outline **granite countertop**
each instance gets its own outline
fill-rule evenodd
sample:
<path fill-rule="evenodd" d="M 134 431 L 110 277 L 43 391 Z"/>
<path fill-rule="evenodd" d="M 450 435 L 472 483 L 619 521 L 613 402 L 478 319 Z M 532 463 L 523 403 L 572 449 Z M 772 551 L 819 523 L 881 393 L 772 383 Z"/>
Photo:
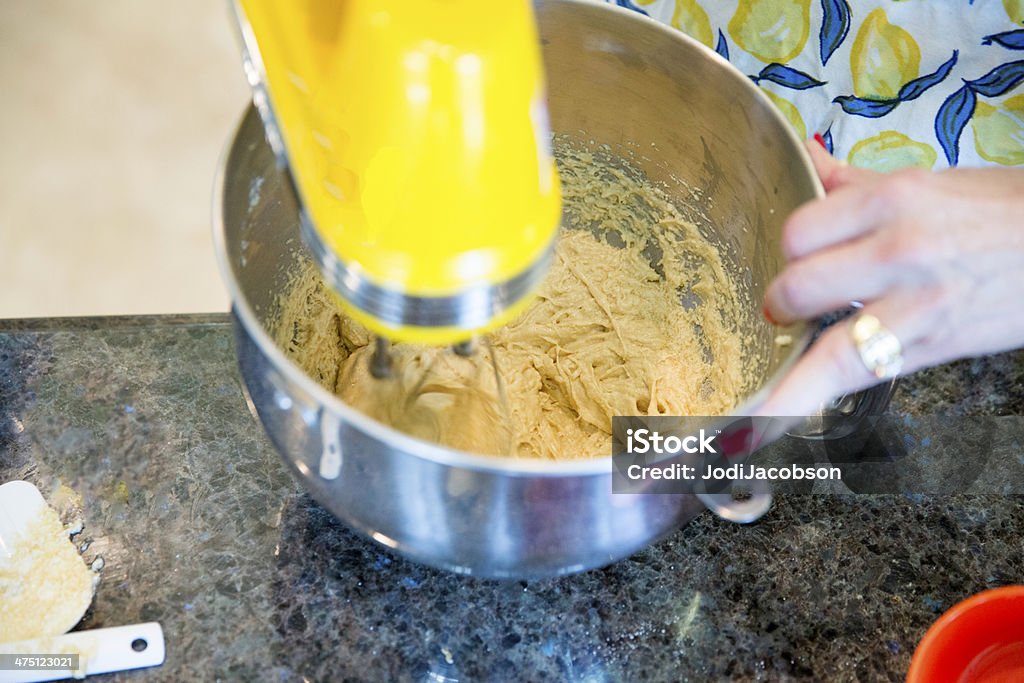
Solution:
<path fill-rule="evenodd" d="M 1017 496 L 788 495 L 779 497 L 772 511 L 756 524 L 743 528 L 705 514 L 656 545 L 610 567 L 556 580 L 500 583 L 456 576 L 401 560 L 349 531 L 300 490 L 250 414 L 235 363 L 229 317 L 216 315 L 0 321 L 0 481 L 24 477 L 85 522 L 86 560 L 101 555 L 106 563 L 96 597 L 79 629 L 156 620 L 164 627 L 168 657 L 163 667 L 110 676 L 117 680 L 364 680 L 368 681 L 561 680 L 902 680 L 916 643 L 940 613 L 964 597 L 987 588 L 1024 581 L 1024 498 Z M 962 362 L 905 379 L 891 410 L 1024 415 L 1024 357 L 1020 353 Z"/>

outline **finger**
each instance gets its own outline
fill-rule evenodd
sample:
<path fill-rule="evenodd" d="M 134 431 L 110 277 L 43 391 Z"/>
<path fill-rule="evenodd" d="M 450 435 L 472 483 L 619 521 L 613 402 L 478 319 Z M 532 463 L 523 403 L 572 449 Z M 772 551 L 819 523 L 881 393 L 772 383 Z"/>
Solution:
<path fill-rule="evenodd" d="M 816 414 L 822 405 L 839 396 L 869 387 L 880 381 L 869 369 L 860 357 L 852 336 L 852 328 L 855 316 L 827 330 L 784 376 L 765 401 L 756 408 L 755 414 L 763 416 L 808 416 Z M 873 315 L 901 341 L 903 362 L 901 374 L 906 374 L 922 367 L 932 361 L 918 343 L 929 336 L 929 332 L 940 324 L 941 309 L 937 298 L 912 290 L 907 290 L 864 308 L 863 313 Z"/>
<path fill-rule="evenodd" d="M 870 301 L 878 298 L 884 293 L 904 283 L 914 272 L 893 263 L 891 247 L 880 233 L 872 233 L 863 237 L 818 251 L 792 262 L 770 283 L 765 295 L 764 306 L 767 314 L 776 324 L 786 324 L 824 314 L 847 306 L 850 301 Z"/>
<path fill-rule="evenodd" d="M 813 140 L 805 141 L 805 143 L 816 171 L 826 191 L 829 192 L 849 184 L 856 184 L 875 179 L 878 174 L 871 171 L 850 166 L 844 162 L 837 159 L 833 156 L 820 144 Z"/>
<path fill-rule="evenodd" d="M 809 202 L 801 206 L 788 217 L 783 226 L 783 252 L 788 259 L 799 259 L 813 252 L 857 237 L 875 229 L 879 225 L 881 199 L 875 194 L 878 183 L 873 179 L 868 182 L 846 185 L 833 191 L 826 198 Z"/>
<path fill-rule="evenodd" d="M 826 331 L 781 379 L 765 401 L 754 410 L 755 415 L 766 416 L 792 416 L 805 417 L 815 415 L 824 403 L 843 394 L 872 384 L 878 380 L 865 369 L 851 341 L 845 325 L 839 324 Z"/>

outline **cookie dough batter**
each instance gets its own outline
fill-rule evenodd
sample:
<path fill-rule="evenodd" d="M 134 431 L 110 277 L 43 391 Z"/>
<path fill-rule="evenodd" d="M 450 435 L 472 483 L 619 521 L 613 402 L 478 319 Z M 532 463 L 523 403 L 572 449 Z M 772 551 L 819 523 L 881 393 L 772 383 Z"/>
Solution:
<path fill-rule="evenodd" d="M 486 454 L 555 459 L 599 457 L 610 454 L 611 418 L 617 415 L 713 415 L 728 412 L 745 392 L 743 354 L 735 331 L 740 298 L 717 252 L 662 194 L 620 159 L 567 149 L 558 150 L 566 216 L 551 270 L 535 302 L 517 320 L 482 340 L 469 358 L 445 349 L 395 344 L 393 377 L 381 381 L 369 375 L 372 335 L 344 315 L 312 265 L 307 265 L 282 298 L 275 339 L 288 356 L 321 384 L 368 415 L 403 432 L 458 449 Z"/>

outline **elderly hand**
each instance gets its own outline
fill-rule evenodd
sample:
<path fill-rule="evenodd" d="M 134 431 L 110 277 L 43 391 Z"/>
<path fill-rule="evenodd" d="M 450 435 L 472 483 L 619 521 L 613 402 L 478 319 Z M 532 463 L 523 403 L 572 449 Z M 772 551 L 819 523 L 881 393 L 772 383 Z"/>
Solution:
<path fill-rule="evenodd" d="M 855 168 L 833 159 L 823 148 L 812 142 L 807 145 L 828 196 L 808 203 L 796 210 L 784 224 L 783 248 L 789 263 L 766 292 L 765 315 L 774 322 L 786 323 L 827 313 L 857 301 L 901 342 L 903 361 L 901 374 L 959 358 L 998 352 L 1024 345 L 1024 169 L 951 169 L 935 173 L 912 168 L 886 175 Z M 828 329 L 798 362 L 757 412 L 764 415 L 812 415 L 823 402 L 879 381 L 859 355 L 852 336 L 853 317 Z"/>

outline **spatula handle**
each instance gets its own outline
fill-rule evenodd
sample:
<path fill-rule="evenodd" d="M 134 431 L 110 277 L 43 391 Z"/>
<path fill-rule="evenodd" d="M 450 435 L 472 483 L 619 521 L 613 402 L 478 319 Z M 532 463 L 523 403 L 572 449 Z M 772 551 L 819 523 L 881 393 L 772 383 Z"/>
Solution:
<path fill-rule="evenodd" d="M 138 624 L 72 632 L 61 636 L 0 644 L 0 683 L 27 683 L 58 680 L 161 665 L 166 657 L 162 628 L 156 621 Z M 48 669 L 39 668 L 39 659 L 44 659 L 57 658 L 57 663 L 67 665 Z M 77 669 L 73 661 L 77 654 Z M 72 661 L 58 661 L 66 658 Z"/>

